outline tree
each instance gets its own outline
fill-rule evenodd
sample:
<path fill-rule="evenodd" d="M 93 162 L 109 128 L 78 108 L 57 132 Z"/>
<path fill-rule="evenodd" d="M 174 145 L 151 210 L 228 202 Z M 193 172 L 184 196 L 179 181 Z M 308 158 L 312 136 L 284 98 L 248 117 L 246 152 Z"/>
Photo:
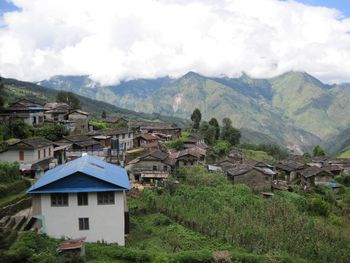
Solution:
<path fill-rule="evenodd" d="M 10 122 L 9 129 L 9 133 L 11 138 L 15 138 L 24 139 L 29 137 L 32 135 L 31 126 L 23 122 L 25 121 L 18 119 L 17 120 L 13 120 Z"/>
<path fill-rule="evenodd" d="M 230 148 L 230 143 L 226 141 L 220 141 L 218 142 L 217 142 L 213 148 L 215 154 L 219 155 L 220 156 L 227 156 L 229 154 Z"/>
<path fill-rule="evenodd" d="M 214 144 L 216 140 L 215 138 L 216 132 L 216 128 L 213 126 L 209 125 L 209 123 L 205 121 L 201 123 L 199 127 L 199 134 L 203 136 L 206 143 L 210 145 L 212 145 Z"/>
<path fill-rule="evenodd" d="M 0 76 L 0 110 L 3 110 L 5 105 L 4 92 L 4 85 L 2 81 L 2 79 Z"/>
<path fill-rule="evenodd" d="M 108 116 L 107 115 L 105 111 L 102 111 L 101 117 L 104 119 Z"/>
<path fill-rule="evenodd" d="M 209 126 L 210 125 L 216 128 L 216 132 L 215 137 L 216 140 L 219 140 L 220 136 L 220 127 L 218 122 L 216 118 L 212 118 L 209 122 Z"/>
<path fill-rule="evenodd" d="M 63 125 L 59 124 L 45 124 L 44 126 L 37 128 L 34 129 L 34 135 L 39 137 L 43 137 L 49 140 L 54 141 L 60 140 L 64 135 L 67 135 L 67 132 L 65 130 Z"/>
<path fill-rule="evenodd" d="M 232 121 L 228 118 L 224 118 L 223 121 L 223 127 L 221 133 L 221 138 L 224 140 L 228 141 L 231 145 L 235 145 L 239 144 L 241 136 L 241 135 L 240 131 L 232 126 Z"/>
<path fill-rule="evenodd" d="M 313 148 L 313 153 L 314 157 L 319 156 L 325 156 L 325 152 L 324 149 L 322 149 L 320 145 L 316 145 L 314 149 Z"/>
<path fill-rule="evenodd" d="M 201 114 L 200 110 L 197 107 L 193 112 L 191 116 L 191 119 L 193 123 L 193 128 L 195 129 L 199 129 L 199 127 L 202 115 Z"/>
<path fill-rule="evenodd" d="M 67 103 L 71 108 L 72 109 L 79 109 L 81 108 L 79 99 L 78 99 L 74 93 L 70 92 L 61 91 L 57 93 L 56 100 L 58 102 Z"/>

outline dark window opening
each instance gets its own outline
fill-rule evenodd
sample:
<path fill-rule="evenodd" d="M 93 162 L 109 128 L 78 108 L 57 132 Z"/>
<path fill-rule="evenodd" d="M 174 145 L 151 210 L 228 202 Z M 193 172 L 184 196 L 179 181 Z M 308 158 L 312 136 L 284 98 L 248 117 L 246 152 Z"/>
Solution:
<path fill-rule="evenodd" d="M 157 171 L 157 166 L 153 166 L 153 171 Z"/>
<path fill-rule="evenodd" d="M 97 192 L 98 205 L 103 205 L 114 204 L 115 202 L 115 197 L 114 192 L 99 192 L 98 194 Z"/>
<path fill-rule="evenodd" d="M 78 206 L 87 206 L 88 204 L 88 193 L 77 193 L 78 202 Z"/>
<path fill-rule="evenodd" d="M 89 218 L 79 218 L 79 230 L 89 230 Z"/>
<path fill-rule="evenodd" d="M 51 206 L 68 206 L 68 194 L 66 193 L 62 193 L 58 194 L 51 194 Z"/>

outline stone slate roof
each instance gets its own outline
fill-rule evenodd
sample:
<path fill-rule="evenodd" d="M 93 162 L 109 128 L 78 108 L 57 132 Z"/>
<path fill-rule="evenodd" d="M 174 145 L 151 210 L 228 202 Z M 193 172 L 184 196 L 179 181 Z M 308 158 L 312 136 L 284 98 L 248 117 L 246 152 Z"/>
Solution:
<path fill-rule="evenodd" d="M 305 164 L 299 162 L 293 161 L 283 161 L 276 164 L 276 168 L 282 170 L 289 172 L 300 170 L 304 169 L 306 166 Z"/>
<path fill-rule="evenodd" d="M 307 178 L 315 176 L 317 176 L 322 173 L 325 173 L 330 175 L 332 174 L 328 171 L 323 169 L 316 166 L 310 166 L 300 171 L 300 173 L 303 177 Z"/>
<path fill-rule="evenodd" d="M 109 123 L 116 123 L 121 120 L 123 120 L 127 121 L 128 120 L 123 117 L 119 116 L 110 116 L 112 117 L 102 118 L 101 120 L 102 122 Z"/>
<path fill-rule="evenodd" d="M 48 109 L 45 107 L 39 104 L 38 104 L 26 99 L 21 99 L 9 105 L 9 107 L 5 109 L 5 112 L 22 111 L 44 111 Z"/>
<path fill-rule="evenodd" d="M 178 129 L 177 125 L 173 123 L 157 122 L 148 121 L 136 120 L 130 120 L 129 122 L 129 126 L 134 128 L 138 128 L 139 127 L 145 129 Z"/>
<path fill-rule="evenodd" d="M 151 152 L 141 156 L 135 159 L 130 161 L 128 164 L 133 164 L 137 163 L 141 161 L 145 158 L 149 156 L 150 156 L 163 162 L 167 164 L 172 165 L 174 164 L 174 162 L 170 157 L 168 153 L 162 151 L 157 149 Z"/>
<path fill-rule="evenodd" d="M 88 133 L 88 135 L 100 135 L 111 136 L 115 135 L 126 134 L 133 131 L 131 131 L 126 127 L 124 128 L 116 128 L 101 130 L 93 131 Z"/>
<path fill-rule="evenodd" d="M 44 147 L 53 146 L 54 144 L 53 142 L 44 138 L 29 138 L 31 139 L 26 139 L 20 140 L 8 146 L 8 149 L 35 149 Z"/>
<path fill-rule="evenodd" d="M 275 172 L 268 168 L 255 167 L 248 164 L 238 164 L 237 166 L 232 168 L 227 171 L 227 174 L 230 176 L 238 176 L 249 172 L 253 170 L 259 171 L 260 172 L 265 175 L 269 175 L 272 176 L 276 174 Z"/>
<path fill-rule="evenodd" d="M 142 138 L 147 141 L 152 140 L 157 140 L 161 139 L 157 136 L 149 134 L 142 134 L 138 137 Z"/>

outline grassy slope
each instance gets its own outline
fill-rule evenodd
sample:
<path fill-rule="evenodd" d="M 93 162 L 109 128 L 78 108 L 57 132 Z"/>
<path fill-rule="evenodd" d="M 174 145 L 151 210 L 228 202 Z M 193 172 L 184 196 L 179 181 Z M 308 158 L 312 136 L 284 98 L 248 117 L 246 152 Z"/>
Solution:
<path fill-rule="evenodd" d="M 345 151 L 339 154 L 338 157 L 341 158 L 350 158 L 350 150 L 346 150 L 348 151 Z"/>

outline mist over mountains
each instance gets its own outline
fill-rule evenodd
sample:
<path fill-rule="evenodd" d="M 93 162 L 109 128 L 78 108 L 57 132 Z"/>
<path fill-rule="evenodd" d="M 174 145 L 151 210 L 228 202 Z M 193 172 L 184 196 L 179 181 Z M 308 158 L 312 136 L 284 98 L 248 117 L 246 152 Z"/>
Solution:
<path fill-rule="evenodd" d="M 201 110 L 203 119 L 208 120 L 213 116 L 220 121 L 225 117 L 230 117 L 236 127 L 249 129 L 266 135 L 289 148 L 298 151 L 326 141 L 350 127 L 350 89 L 348 83 L 337 85 L 327 85 L 305 72 L 297 72 L 291 71 L 271 79 L 254 79 L 245 74 L 238 78 L 231 78 L 225 77 L 217 78 L 207 77 L 193 72 L 189 72 L 180 78 L 174 79 L 167 77 L 152 79 L 139 79 L 121 82 L 119 85 L 103 86 L 86 76 L 56 76 L 38 83 L 38 84 L 52 89 L 70 91 L 94 99 L 107 102 L 116 106 L 140 112 L 157 113 L 184 118 L 189 118 L 193 110 L 197 107 Z"/>

